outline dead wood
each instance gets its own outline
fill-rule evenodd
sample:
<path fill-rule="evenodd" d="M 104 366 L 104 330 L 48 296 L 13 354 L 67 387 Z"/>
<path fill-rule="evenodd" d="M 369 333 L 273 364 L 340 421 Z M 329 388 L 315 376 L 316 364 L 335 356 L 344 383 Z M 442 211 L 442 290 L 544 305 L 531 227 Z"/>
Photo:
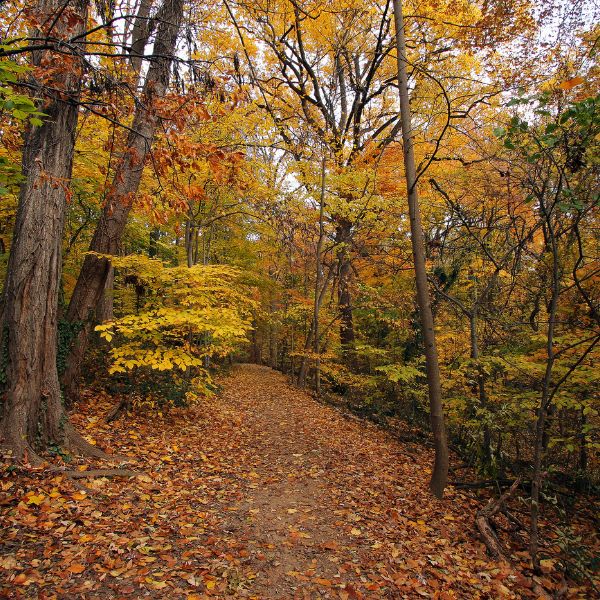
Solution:
<path fill-rule="evenodd" d="M 510 563 L 510 560 L 505 553 L 493 527 L 492 528 L 491 520 L 497 513 L 501 511 L 507 500 L 514 494 L 521 482 L 521 476 L 514 481 L 509 489 L 501 495 L 498 499 L 492 500 L 483 508 L 477 512 L 475 521 L 482 538 L 490 554 L 494 557 Z"/>
<path fill-rule="evenodd" d="M 107 415 L 105 419 L 105 423 L 110 423 L 116 420 L 124 413 L 128 411 L 129 407 L 129 400 L 125 398 L 120 401 L 120 403 L 113 408 Z"/>

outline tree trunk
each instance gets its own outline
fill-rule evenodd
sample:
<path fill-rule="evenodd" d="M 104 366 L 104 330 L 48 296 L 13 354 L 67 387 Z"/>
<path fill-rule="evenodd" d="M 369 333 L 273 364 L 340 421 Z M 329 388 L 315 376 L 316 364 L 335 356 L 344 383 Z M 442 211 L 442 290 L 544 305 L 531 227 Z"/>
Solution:
<path fill-rule="evenodd" d="M 111 264 L 107 277 L 100 302 L 99 303 L 96 315 L 98 322 L 102 323 L 113 320 L 114 316 L 114 269 Z"/>
<path fill-rule="evenodd" d="M 322 297 L 322 291 L 321 289 L 323 276 L 322 269 L 322 258 L 324 239 L 324 217 L 326 186 L 326 156 L 324 155 L 322 159 L 321 172 L 321 186 L 319 204 L 319 233 L 316 250 L 316 268 L 315 293 L 313 311 L 313 329 L 314 333 L 313 346 L 313 352 L 315 356 L 315 392 L 319 397 L 321 393 L 320 370 L 320 345 L 319 316 Z"/>
<path fill-rule="evenodd" d="M 183 13 L 183 0 L 166 0 L 157 14 L 158 27 L 153 52 L 156 57 L 151 63 L 145 81 L 140 102 L 136 103 L 136 109 L 123 156 L 118 166 L 90 246 L 91 251 L 102 254 L 116 254 L 125 228 L 134 197 L 139 187 L 146 159 L 150 152 L 160 118 L 156 109 L 156 101 L 165 96 L 169 82 L 170 72 Z M 72 295 L 67 314 L 67 321 L 83 324 L 73 344 L 62 379 L 66 395 L 74 397 L 82 359 L 86 350 L 94 313 L 110 270 L 110 262 L 106 259 L 87 254 Z"/>
<path fill-rule="evenodd" d="M 478 312 L 476 304 L 472 309 L 469 316 L 471 351 L 471 358 L 475 361 L 479 361 L 480 357 L 477 327 L 478 321 Z M 483 458 L 483 463 L 486 467 L 490 467 L 492 462 L 491 443 L 491 434 L 489 424 L 484 421 L 483 428 L 483 437 L 482 444 Z M 481 408 L 486 410 L 488 403 L 485 376 L 480 364 L 476 364 L 476 368 L 478 373 L 477 375 L 479 402 Z"/>
<path fill-rule="evenodd" d="M 186 221 L 185 226 L 185 243 L 186 259 L 188 268 L 190 268 L 194 265 L 193 248 L 193 237 L 195 229 L 193 221 L 191 217 Z"/>
<path fill-rule="evenodd" d="M 533 570 L 540 573 L 540 565 L 538 553 L 539 545 L 539 531 L 538 527 L 540 494 L 542 485 L 542 470 L 545 450 L 544 440 L 548 410 L 552 399 L 551 388 L 553 371 L 555 360 L 554 341 L 558 303 L 560 292 L 560 279 L 558 248 L 553 225 L 551 221 L 551 213 L 547 208 L 543 198 L 539 198 L 540 208 L 546 221 L 548 241 L 547 248 L 552 254 L 551 285 L 551 296 L 548 308 L 548 321 L 546 337 L 546 366 L 542 384 L 542 390 L 540 404 L 538 408 L 535 432 L 533 467 L 531 490 L 530 523 L 530 552 Z"/>
<path fill-rule="evenodd" d="M 68 184 L 71 178 L 82 70 L 82 62 L 74 56 L 64 60 L 68 63 L 53 73 L 52 81 L 46 83 L 57 92 L 41 104 L 40 108 L 46 115 L 43 125 L 31 128 L 26 135 L 22 164 L 24 179 L 21 188 L 5 287 L 5 309 L 3 317 L 2 332 L 7 338 L 1 342 L 7 352 L 6 379 L 1 426 L 2 437 L 17 460 L 38 458 L 33 449 L 46 447 L 50 443 L 100 454 L 99 450 L 84 441 L 68 423 L 62 402 L 57 369 L 57 332 L 58 302 L 62 263 L 62 245 Z M 40 0 L 35 8 L 41 22 L 54 23 L 52 36 L 61 39 L 85 32 L 88 0 L 75 0 L 66 4 L 58 0 Z M 33 63 L 38 66 L 45 54 L 37 51 L 33 56 Z"/>
<path fill-rule="evenodd" d="M 161 231 L 158 227 L 154 227 L 150 232 L 149 237 L 149 241 L 148 256 L 151 258 L 157 258 L 159 254 L 159 246 L 158 246 L 160 239 L 161 235 Z"/>
<path fill-rule="evenodd" d="M 339 247 L 337 252 L 338 270 L 338 308 L 340 316 L 340 341 L 342 348 L 342 352 L 348 365 L 354 365 L 355 359 L 355 353 L 354 349 L 355 341 L 355 336 L 353 318 L 353 311 L 351 301 L 350 281 L 352 269 L 348 249 L 351 236 L 351 222 L 345 219 L 340 219 L 336 228 L 335 240 Z"/>
<path fill-rule="evenodd" d="M 417 181 L 412 134 L 411 115 L 408 92 L 406 48 L 401 0 L 394 0 L 394 18 L 395 22 L 398 76 L 405 174 L 407 187 L 412 249 L 414 264 L 418 303 L 425 350 L 427 376 L 429 393 L 430 417 L 435 449 L 435 460 L 429 488 L 436 497 L 441 498 L 447 481 L 449 461 L 447 440 L 444 419 L 438 357 L 437 352 L 432 311 L 430 302 L 425 260 L 425 252 L 417 189 L 416 185 Z"/>
<path fill-rule="evenodd" d="M 277 310 L 276 300 L 274 296 L 272 296 L 270 302 L 270 310 L 271 322 L 269 326 L 269 366 L 274 369 L 277 369 L 278 345 L 277 333 L 277 329 L 272 321 L 273 317 Z"/>
<path fill-rule="evenodd" d="M 304 388 L 306 384 L 306 378 L 308 373 L 309 365 L 309 359 L 307 355 L 311 348 L 313 342 L 313 335 L 314 331 L 313 328 L 315 323 L 311 322 L 307 336 L 305 342 L 303 349 L 304 353 L 302 357 L 298 376 L 297 380 L 297 384 L 300 388 Z"/>

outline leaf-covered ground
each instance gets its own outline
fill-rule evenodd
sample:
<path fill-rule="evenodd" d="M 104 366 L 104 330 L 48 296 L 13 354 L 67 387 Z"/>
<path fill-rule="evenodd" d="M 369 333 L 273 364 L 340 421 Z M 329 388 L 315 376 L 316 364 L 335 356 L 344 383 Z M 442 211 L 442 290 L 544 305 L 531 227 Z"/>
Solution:
<path fill-rule="evenodd" d="M 420 446 L 400 443 L 378 428 L 346 417 L 288 385 L 285 377 L 266 368 L 244 364 L 223 380 L 221 395 L 188 410 L 174 410 L 164 416 L 130 415 L 108 426 L 101 417 L 109 408 L 94 398 L 80 407 L 75 419 L 80 429 L 98 444 L 129 458 L 126 467 L 138 476 L 73 478 L 58 470 L 12 470 L 1 481 L 2 546 L 0 552 L 0 594 L 9 598 L 167 598 L 171 599 L 238 598 L 499 598 L 540 597 L 519 574 L 488 559 L 474 531 L 473 516 L 481 503 L 473 496 L 450 488 L 443 502 L 434 501 L 426 489 L 432 455 Z M 99 468 L 89 462 L 63 466 L 72 471 Z M 569 597 L 585 597 L 572 587 Z"/>

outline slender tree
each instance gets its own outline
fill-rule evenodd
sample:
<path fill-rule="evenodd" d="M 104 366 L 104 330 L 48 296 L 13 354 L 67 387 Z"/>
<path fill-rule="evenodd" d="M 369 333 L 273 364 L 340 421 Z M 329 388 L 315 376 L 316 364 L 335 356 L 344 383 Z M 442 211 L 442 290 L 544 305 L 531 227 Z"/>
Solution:
<path fill-rule="evenodd" d="M 425 260 L 425 253 L 417 187 L 417 175 L 415 161 L 408 87 L 406 48 L 401 0 L 393 0 L 396 35 L 397 62 L 403 147 L 404 166 L 407 189 L 412 248 L 417 296 L 425 353 L 429 396 L 430 418 L 435 448 L 435 461 L 429 488 L 436 497 L 441 498 L 447 481 L 449 461 L 447 439 L 444 420 L 440 374 L 433 319 L 430 301 Z"/>
<path fill-rule="evenodd" d="M 157 100 L 163 98 L 167 90 L 179 32 L 183 16 L 183 0 L 165 0 L 155 17 L 158 24 L 149 68 L 144 83 L 140 100 L 136 105 L 136 109 L 121 162 L 117 168 L 105 204 L 90 245 L 90 250 L 100 254 L 116 254 L 131 210 L 133 197 L 139 188 L 146 159 L 151 151 L 160 118 L 157 108 Z M 103 292 L 110 269 L 109 261 L 88 253 L 85 259 L 69 304 L 67 318 L 68 322 L 81 324 L 81 328 L 70 353 L 62 380 L 67 396 L 73 397 L 83 357 L 87 348 L 89 335 L 95 311 Z"/>

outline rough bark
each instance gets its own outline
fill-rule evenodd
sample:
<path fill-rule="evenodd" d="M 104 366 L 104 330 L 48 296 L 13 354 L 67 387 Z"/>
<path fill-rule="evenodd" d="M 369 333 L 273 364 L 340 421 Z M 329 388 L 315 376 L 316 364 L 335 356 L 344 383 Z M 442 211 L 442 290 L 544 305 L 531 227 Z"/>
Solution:
<path fill-rule="evenodd" d="M 404 167 L 407 186 L 412 249 L 414 264 L 417 295 L 425 352 L 429 399 L 430 417 L 435 449 L 435 460 L 430 483 L 431 492 L 437 497 L 441 499 L 447 481 L 449 460 L 447 439 L 444 420 L 439 365 L 426 269 L 424 244 L 417 188 L 417 179 L 414 154 L 406 63 L 406 48 L 401 0 L 394 0 L 394 18 L 395 22 L 398 77 L 404 158 Z"/>
<path fill-rule="evenodd" d="M 2 329 L 7 356 L 5 393 L 2 409 L 1 432 L 5 442 L 17 460 L 37 458 L 34 450 L 53 444 L 87 451 L 92 454 L 101 454 L 99 450 L 87 443 L 73 430 L 66 417 L 62 401 L 57 368 L 57 335 L 58 303 L 62 263 L 62 244 L 68 187 L 71 177 L 78 111 L 77 101 L 79 97 L 83 66 L 79 57 L 72 55 L 62 70 L 53 72 L 53 81 L 45 89 L 39 81 L 32 80 L 33 85 L 39 85 L 40 97 L 49 89 L 56 90 L 41 102 L 40 108 L 46 115 L 42 126 L 30 128 L 26 135 L 22 161 L 23 176 L 5 286 L 5 306 Z M 52 32 L 53 37 L 62 38 L 80 34 L 85 30 L 88 0 L 73 0 L 65 6 L 63 0 L 40 0 L 36 7 L 38 14 L 46 17 L 47 24 L 55 21 Z M 32 56 L 33 65 L 49 58 L 41 51 Z"/>
<path fill-rule="evenodd" d="M 99 303 L 96 314 L 98 322 L 102 323 L 113 320 L 114 314 L 114 269 L 111 264 L 107 277 L 100 302 Z"/>
<path fill-rule="evenodd" d="M 127 222 L 133 199 L 139 188 L 146 159 L 151 150 L 160 117 L 156 108 L 156 101 L 164 96 L 168 87 L 170 73 L 183 14 L 183 0 L 166 0 L 157 14 L 158 27 L 153 52 L 154 56 L 147 73 L 140 100 L 136 105 L 136 109 L 124 152 L 107 195 L 105 204 L 90 245 L 90 251 L 102 254 L 116 254 Z M 84 354 L 86 350 L 94 314 L 110 271 L 109 260 L 88 254 L 81 269 L 67 312 L 67 321 L 83 324 L 73 344 L 62 379 L 66 395 L 72 399 L 76 394 L 76 384 Z"/>

